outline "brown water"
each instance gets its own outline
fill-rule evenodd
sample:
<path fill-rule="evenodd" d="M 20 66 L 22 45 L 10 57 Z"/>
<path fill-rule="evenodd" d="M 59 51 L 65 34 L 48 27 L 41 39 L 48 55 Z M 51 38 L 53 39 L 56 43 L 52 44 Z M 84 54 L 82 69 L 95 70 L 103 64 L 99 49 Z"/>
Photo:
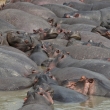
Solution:
<path fill-rule="evenodd" d="M 55 109 L 56 110 L 110 110 L 110 98 L 101 97 L 91 96 L 86 102 L 80 103 L 72 103 L 66 104 L 57 102 L 56 101 L 54 105 Z M 10 92 L 12 91 L 8 92 L 0 92 L 0 110 L 19 110 L 17 109 L 21 107 L 23 103 L 23 99 L 24 99 L 28 90 L 22 90 L 20 91 L 16 91 L 12 92 L 14 91 Z"/>

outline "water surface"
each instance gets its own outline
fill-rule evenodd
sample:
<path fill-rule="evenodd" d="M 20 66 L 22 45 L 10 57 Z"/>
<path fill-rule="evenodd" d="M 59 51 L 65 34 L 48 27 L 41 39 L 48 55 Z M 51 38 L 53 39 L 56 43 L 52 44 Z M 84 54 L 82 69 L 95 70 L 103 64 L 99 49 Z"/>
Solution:
<path fill-rule="evenodd" d="M 55 109 L 56 110 L 110 110 L 110 98 L 101 97 L 95 96 L 91 96 L 86 102 L 80 103 L 72 103 L 66 104 L 57 102 L 56 101 L 54 105 Z M 23 103 L 23 99 L 24 99 L 28 90 L 22 90 L 18 91 L 11 91 L 7 92 L 1 91 L 0 94 L 0 110 L 17 110 L 21 107 Z"/>

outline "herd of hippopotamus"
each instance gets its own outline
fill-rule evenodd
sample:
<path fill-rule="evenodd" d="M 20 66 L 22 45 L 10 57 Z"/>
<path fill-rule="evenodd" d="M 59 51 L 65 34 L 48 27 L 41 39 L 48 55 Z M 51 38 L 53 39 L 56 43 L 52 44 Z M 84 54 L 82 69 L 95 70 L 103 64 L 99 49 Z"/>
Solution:
<path fill-rule="evenodd" d="M 101 96 L 106 97 L 110 97 L 110 0 L 11 0 L 7 3 L 2 5 L 0 13 L 0 91 L 12 91 L 24 89 L 32 87 L 28 92 L 23 105 L 19 110 L 52 110 L 54 109 L 53 105 L 55 101 L 66 103 L 79 103 L 88 100 L 90 95 Z"/>

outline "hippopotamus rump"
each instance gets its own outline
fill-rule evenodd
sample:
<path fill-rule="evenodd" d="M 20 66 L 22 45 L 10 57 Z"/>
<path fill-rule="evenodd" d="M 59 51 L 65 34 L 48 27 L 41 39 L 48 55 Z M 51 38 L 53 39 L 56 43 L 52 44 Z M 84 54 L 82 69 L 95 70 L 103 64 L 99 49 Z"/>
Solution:
<path fill-rule="evenodd" d="M 4 9 L 6 10 L 2 10 L 0 13 L 0 18 L 4 19 L 5 20 L 10 23 L 16 27 L 21 30 L 23 30 L 27 32 L 33 32 L 33 29 L 38 30 L 36 29 L 43 28 L 41 29 L 50 28 L 50 26 L 45 20 L 40 17 L 32 15 L 20 10 L 14 9 Z"/>
<path fill-rule="evenodd" d="M 25 2 L 17 2 L 15 3 L 6 4 L 4 8 L 2 9 L 18 9 L 24 11 L 33 15 L 41 17 L 45 19 L 52 18 L 54 18 L 55 20 L 56 16 L 53 12 L 46 8 L 41 6 L 32 4 L 33 3 Z"/>

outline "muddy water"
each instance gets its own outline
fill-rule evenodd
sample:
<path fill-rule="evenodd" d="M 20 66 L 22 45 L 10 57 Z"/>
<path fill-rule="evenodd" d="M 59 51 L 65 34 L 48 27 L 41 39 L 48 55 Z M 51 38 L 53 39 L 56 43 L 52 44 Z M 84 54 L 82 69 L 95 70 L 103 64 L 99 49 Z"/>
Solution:
<path fill-rule="evenodd" d="M 57 102 L 56 101 L 54 105 L 55 109 L 56 110 L 110 110 L 110 98 L 106 98 L 102 97 L 91 96 L 86 102 L 80 103 L 72 103 L 66 104 Z M 21 107 L 23 103 L 23 99 L 24 99 L 28 90 L 20 90 L 22 91 L 6 92 L 0 92 L 0 110 L 17 110 Z"/>

